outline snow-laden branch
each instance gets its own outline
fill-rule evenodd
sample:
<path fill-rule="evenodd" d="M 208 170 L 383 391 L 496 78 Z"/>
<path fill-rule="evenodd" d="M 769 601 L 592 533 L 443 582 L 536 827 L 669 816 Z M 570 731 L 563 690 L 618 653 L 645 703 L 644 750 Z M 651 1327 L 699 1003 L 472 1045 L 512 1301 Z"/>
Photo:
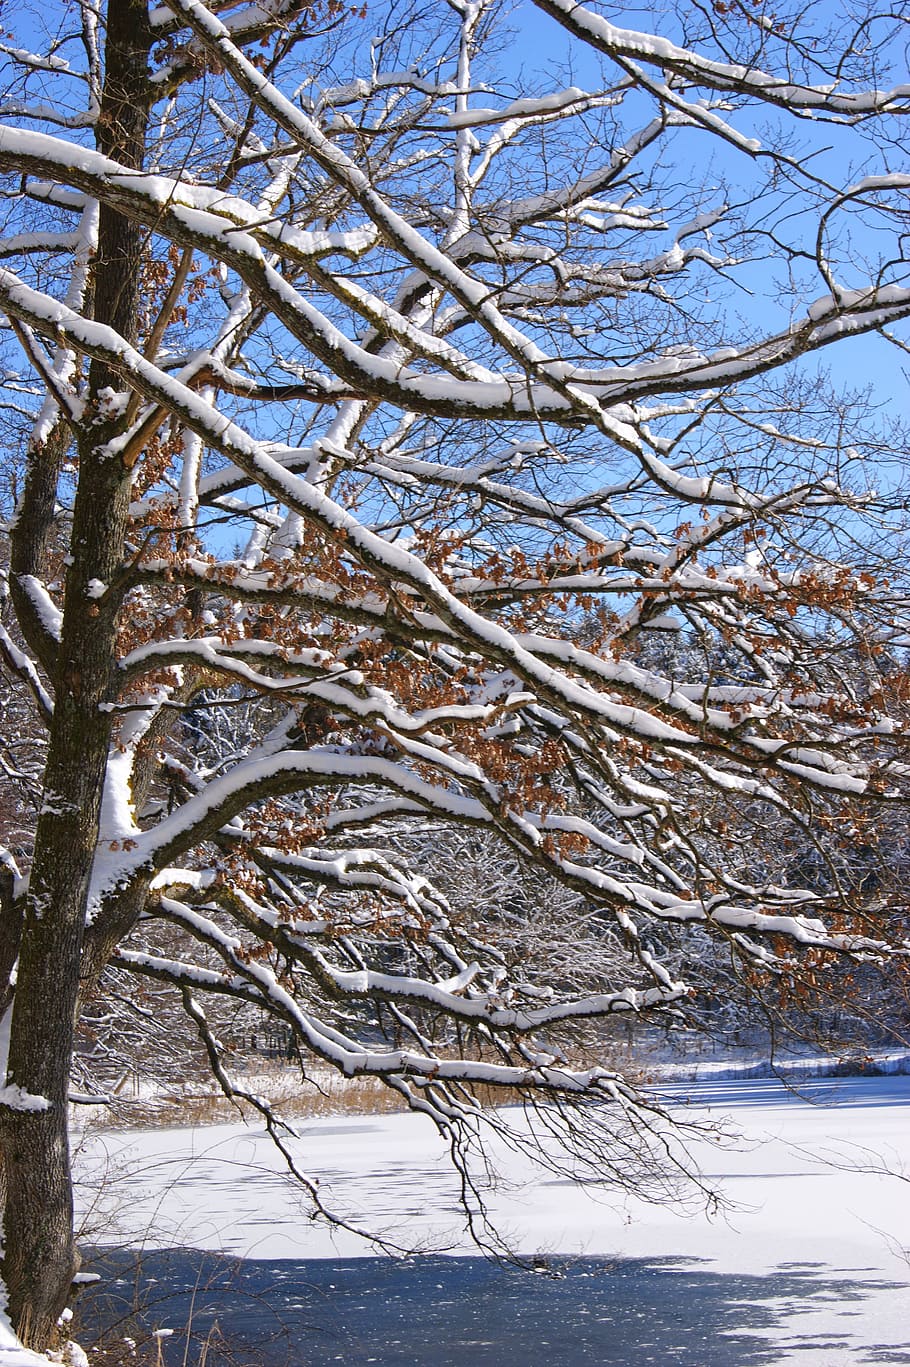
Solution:
<path fill-rule="evenodd" d="M 535 5 L 555 19 L 573 35 L 610 57 L 630 59 L 679 77 L 698 88 L 744 95 L 789 111 L 809 114 L 816 118 L 837 116 L 853 119 L 904 112 L 910 102 L 910 84 L 900 84 L 888 90 L 839 90 L 837 82 L 816 86 L 804 84 L 772 75 L 754 66 L 719 62 L 699 53 L 680 47 L 665 37 L 621 28 L 574 0 L 534 0 Z"/>

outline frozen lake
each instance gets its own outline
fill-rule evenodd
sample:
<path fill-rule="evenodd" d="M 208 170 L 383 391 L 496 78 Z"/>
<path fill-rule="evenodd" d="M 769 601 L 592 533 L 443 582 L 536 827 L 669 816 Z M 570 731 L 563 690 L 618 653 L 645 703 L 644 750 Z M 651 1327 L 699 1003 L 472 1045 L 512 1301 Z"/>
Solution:
<path fill-rule="evenodd" d="M 547 1260 L 540 1275 L 504 1268 L 478 1258 L 463 1230 L 442 1146 L 429 1124 L 409 1115 L 311 1121 L 293 1147 L 303 1166 L 344 1209 L 432 1255 L 403 1263 L 376 1258 L 364 1243 L 313 1223 L 262 1131 L 236 1126 L 101 1136 L 86 1145 L 87 1169 L 110 1165 L 113 1215 L 122 1252 L 103 1270 L 110 1317 L 138 1303 L 146 1328 L 175 1331 L 161 1342 L 169 1365 L 184 1363 L 186 1323 L 209 1341 L 207 1367 L 222 1363 L 319 1367 L 334 1362 L 449 1367 L 519 1362 L 525 1367 L 640 1362 L 679 1367 L 738 1367 L 743 1364 L 885 1367 L 910 1360 L 910 1182 L 898 1174 L 910 1172 L 910 1077 L 814 1080 L 799 1098 L 771 1080 L 685 1086 L 696 1112 L 729 1114 L 742 1137 L 735 1148 L 697 1145 L 701 1170 L 724 1189 L 729 1206 L 721 1217 L 590 1194 L 566 1179 L 537 1175 L 521 1160 L 504 1163 L 510 1181 L 490 1196 L 494 1214 L 517 1251 Z M 96 1212 L 97 1242 L 110 1243 L 111 1213 Z M 131 1249 L 146 1248 L 138 1283 Z"/>

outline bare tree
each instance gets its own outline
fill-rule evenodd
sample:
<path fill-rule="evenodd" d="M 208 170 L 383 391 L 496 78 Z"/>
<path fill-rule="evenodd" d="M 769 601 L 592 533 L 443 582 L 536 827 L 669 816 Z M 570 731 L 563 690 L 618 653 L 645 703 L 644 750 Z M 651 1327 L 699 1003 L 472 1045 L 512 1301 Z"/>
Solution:
<path fill-rule="evenodd" d="M 5 972 L 19 950 L 0 1132 L 6 1179 L 4 1276 L 19 1333 L 41 1345 L 61 1312 L 74 1267 L 66 1111 L 76 1014 L 107 964 L 173 985 L 226 1090 L 233 1088 L 201 1002 L 225 994 L 288 1024 L 302 1056 L 383 1080 L 448 1134 L 462 1167 L 485 1120 L 476 1087 L 539 1101 L 567 1146 L 611 1179 L 657 1184 L 654 1105 L 608 1066 L 569 1064 L 560 1036 L 574 1021 L 676 1010 L 691 986 L 661 954 L 660 926 L 695 927 L 694 954 L 712 936 L 757 983 L 891 954 L 901 939 L 835 879 L 821 892 L 743 859 L 740 812 L 765 813 L 822 852 L 877 805 L 903 800 L 906 675 L 885 649 L 903 641 L 906 586 L 888 564 L 901 527 L 888 442 L 825 388 L 812 357 L 873 334 L 901 345 L 910 306 L 901 132 L 910 94 L 888 71 L 901 52 L 901 19 L 824 10 L 825 34 L 808 31 L 813 16 L 736 3 L 682 6 L 653 37 L 569 0 L 536 0 L 582 86 L 539 75 L 498 39 L 503 7 L 481 0 L 421 8 L 388 0 L 358 16 L 293 0 L 84 3 L 36 10 L 21 41 L 5 43 L 0 168 L 5 176 L 0 303 L 7 321 L 1 412 L 19 443 L 7 462 L 19 501 L 7 529 L 11 626 L 3 664 L 46 728 L 42 798 L 21 876 L 6 878 L 0 951 Z M 501 918 L 449 905 L 412 843 L 452 826 L 471 828 L 573 893 L 560 933 L 603 934 L 603 969 L 571 975 L 517 956 Z M 683 631 L 699 650 L 649 666 L 640 644 Z M 226 745 L 226 715 L 245 718 Z"/>

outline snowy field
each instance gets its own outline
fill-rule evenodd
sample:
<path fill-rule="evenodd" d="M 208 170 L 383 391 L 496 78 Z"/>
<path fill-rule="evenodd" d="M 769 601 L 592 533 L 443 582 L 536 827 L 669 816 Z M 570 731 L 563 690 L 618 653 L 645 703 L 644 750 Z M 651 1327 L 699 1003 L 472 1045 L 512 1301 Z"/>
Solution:
<path fill-rule="evenodd" d="M 700 1140 L 695 1152 L 704 1174 L 723 1190 L 729 1206 L 720 1217 L 592 1195 L 566 1179 L 535 1175 L 523 1160 L 504 1160 L 508 1181 L 491 1194 L 491 1210 L 515 1250 L 548 1256 L 561 1279 L 505 1271 L 479 1262 L 462 1226 L 443 1147 L 427 1121 L 406 1115 L 308 1121 L 293 1149 L 327 1200 L 409 1246 L 437 1254 L 422 1265 L 378 1263 L 368 1245 L 313 1223 L 264 1132 L 241 1126 L 115 1134 L 87 1139 L 80 1162 L 88 1175 L 109 1168 L 108 1191 L 86 1221 L 97 1243 L 111 1244 L 111 1215 L 122 1247 L 198 1249 L 232 1258 L 208 1263 L 212 1284 L 234 1278 L 235 1294 L 196 1305 L 230 1337 L 232 1304 L 240 1332 L 250 1331 L 243 1307 L 266 1296 L 284 1324 L 283 1349 L 261 1359 L 266 1362 L 428 1364 L 644 1362 L 709 1367 L 788 1363 L 826 1367 L 910 1363 L 910 1077 L 811 1080 L 797 1098 L 772 1080 L 737 1080 L 685 1085 L 695 1114 L 726 1114 L 741 1135 L 736 1147 L 715 1148 Z M 159 1290 L 194 1276 L 192 1260 L 168 1264 L 153 1257 L 144 1270 L 160 1284 L 152 1327 L 175 1329 L 175 1352 L 186 1306 Z"/>

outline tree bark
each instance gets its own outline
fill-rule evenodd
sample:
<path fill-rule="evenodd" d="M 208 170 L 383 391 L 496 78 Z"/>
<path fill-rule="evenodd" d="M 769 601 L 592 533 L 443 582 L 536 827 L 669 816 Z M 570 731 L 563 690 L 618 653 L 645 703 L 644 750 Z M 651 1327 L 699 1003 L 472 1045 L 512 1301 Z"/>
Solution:
<path fill-rule="evenodd" d="M 119 600 L 114 588 L 99 597 L 89 592 L 91 580 L 112 586 L 121 567 L 130 496 L 131 472 L 108 444 L 124 424 L 122 416 L 107 419 L 100 392 L 121 382 L 99 361 L 90 370 L 87 414 L 76 435 L 80 466 L 63 608 L 63 627 L 53 675 L 55 706 L 22 938 L 10 1034 L 8 1082 L 41 1101 L 16 1100 L 3 1107 L 1 1131 L 6 1183 L 3 1271 L 13 1323 L 24 1343 L 45 1346 L 67 1301 L 78 1260 L 74 1239 L 67 1105 L 87 899 L 97 838 L 110 728 L 109 714 L 102 706 L 109 698 L 115 669 Z M 138 169 L 143 161 L 148 105 L 147 68 L 150 38 L 145 0 L 111 0 L 107 17 L 104 89 L 98 127 L 99 149 Z M 142 232 L 108 207 L 101 208 L 95 275 L 95 317 L 133 341 L 136 335 L 142 248 Z"/>

